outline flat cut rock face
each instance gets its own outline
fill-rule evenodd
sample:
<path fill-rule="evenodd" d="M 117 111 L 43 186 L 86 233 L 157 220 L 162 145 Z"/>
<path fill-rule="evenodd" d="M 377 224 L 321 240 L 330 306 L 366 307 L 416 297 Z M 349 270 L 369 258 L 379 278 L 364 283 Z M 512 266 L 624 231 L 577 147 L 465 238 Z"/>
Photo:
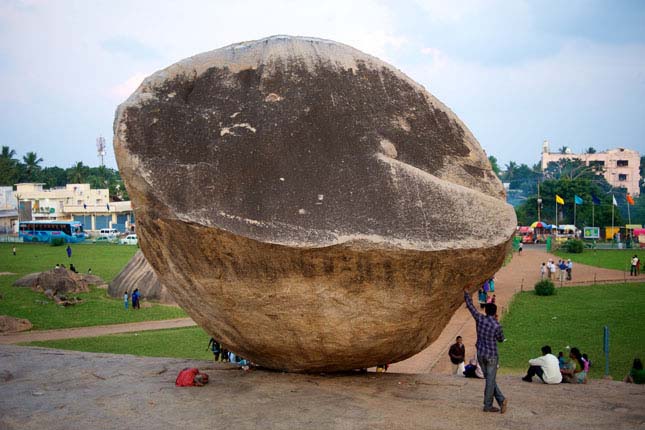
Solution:
<path fill-rule="evenodd" d="M 159 281 L 154 271 L 145 258 L 141 251 L 137 251 L 133 257 L 108 286 L 108 294 L 112 297 L 121 299 L 126 292 L 130 295 L 137 287 L 142 297 L 149 300 L 156 300 L 162 303 L 175 304 L 175 301 L 170 293 Z"/>
<path fill-rule="evenodd" d="M 233 45 L 186 59 L 149 77 L 116 112 L 114 144 L 118 163 L 135 208 L 142 251 L 162 282 L 191 317 L 228 348 L 260 364 L 289 371 L 334 371 L 394 362 L 415 354 L 435 339 L 462 301 L 462 286 L 476 284 L 493 274 L 502 262 L 516 223 L 513 209 L 505 203 L 503 187 L 490 168 L 485 153 L 466 127 L 449 109 L 413 81 L 388 64 L 345 45 L 319 39 L 280 36 Z"/>

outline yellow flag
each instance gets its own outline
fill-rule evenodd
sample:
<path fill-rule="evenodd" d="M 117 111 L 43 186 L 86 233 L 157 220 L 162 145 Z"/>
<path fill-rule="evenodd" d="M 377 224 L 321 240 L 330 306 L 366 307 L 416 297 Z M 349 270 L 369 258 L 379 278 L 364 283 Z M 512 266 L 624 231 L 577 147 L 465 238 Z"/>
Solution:
<path fill-rule="evenodd" d="M 557 204 L 561 204 L 564 205 L 565 203 L 563 199 L 558 195 L 556 195 L 555 198 Z"/>

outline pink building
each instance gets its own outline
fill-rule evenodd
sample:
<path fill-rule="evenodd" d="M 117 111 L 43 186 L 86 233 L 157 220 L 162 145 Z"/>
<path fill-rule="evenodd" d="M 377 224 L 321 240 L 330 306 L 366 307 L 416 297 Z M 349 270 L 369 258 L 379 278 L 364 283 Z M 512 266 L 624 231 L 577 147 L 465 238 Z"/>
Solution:
<path fill-rule="evenodd" d="M 636 151 L 623 148 L 618 148 L 592 154 L 576 154 L 569 152 L 562 154 L 549 152 L 549 143 L 545 140 L 542 150 L 541 166 L 543 171 L 547 168 L 549 162 L 556 162 L 561 159 L 580 159 L 587 165 L 594 165 L 602 169 L 605 177 L 609 184 L 615 187 L 624 187 L 634 198 L 640 194 L 639 182 L 640 178 L 640 154 Z"/>

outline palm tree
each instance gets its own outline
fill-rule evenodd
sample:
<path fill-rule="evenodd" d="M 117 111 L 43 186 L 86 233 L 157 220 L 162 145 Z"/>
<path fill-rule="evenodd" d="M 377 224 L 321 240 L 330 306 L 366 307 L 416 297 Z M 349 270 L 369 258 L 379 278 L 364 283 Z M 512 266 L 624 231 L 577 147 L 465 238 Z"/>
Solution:
<path fill-rule="evenodd" d="M 566 154 L 569 148 L 567 147 L 569 146 L 564 146 L 560 148 L 559 149 L 559 153 L 562 154 Z"/>
<path fill-rule="evenodd" d="M 9 146 L 2 146 L 0 156 L 0 158 L 10 160 L 16 155 L 16 151 L 12 149 L 9 148 Z"/>
<path fill-rule="evenodd" d="M 0 186 L 11 186 L 20 181 L 20 174 L 18 162 L 14 157 L 16 152 L 7 146 L 2 146 L 0 156 Z"/>
<path fill-rule="evenodd" d="M 506 170 L 505 172 L 504 179 L 509 182 L 515 178 L 518 168 L 517 162 L 511 161 L 506 165 Z"/>
<path fill-rule="evenodd" d="M 597 152 L 595 148 L 591 147 L 589 147 L 586 151 L 587 154 L 595 154 Z"/>
<path fill-rule="evenodd" d="M 44 160 L 38 157 L 35 152 L 28 152 L 24 157 L 23 155 L 23 160 L 25 167 L 25 172 L 28 179 L 32 181 L 36 180 L 36 174 L 39 172 L 40 168 L 39 164 Z"/>
<path fill-rule="evenodd" d="M 88 168 L 83 163 L 79 161 L 72 168 L 68 169 L 68 178 L 69 182 L 77 184 L 86 182 L 87 172 Z"/>

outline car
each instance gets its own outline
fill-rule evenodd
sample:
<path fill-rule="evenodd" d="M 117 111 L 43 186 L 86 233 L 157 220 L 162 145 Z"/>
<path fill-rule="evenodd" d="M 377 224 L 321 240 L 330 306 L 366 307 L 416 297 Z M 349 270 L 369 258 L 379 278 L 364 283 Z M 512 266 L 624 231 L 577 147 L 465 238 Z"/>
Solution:
<path fill-rule="evenodd" d="M 104 244 L 110 243 L 114 241 L 113 240 L 107 237 L 103 236 L 98 236 L 100 237 L 96 237 L 93 241 L 93 243 Z"/>
<path fill-rule="evenodd" d="M 138 245 L 138 239 L 136 234 L 129 234 L 124 238 L 120 240 L 121 245 L 122 244 L 129 245 Z"/>

